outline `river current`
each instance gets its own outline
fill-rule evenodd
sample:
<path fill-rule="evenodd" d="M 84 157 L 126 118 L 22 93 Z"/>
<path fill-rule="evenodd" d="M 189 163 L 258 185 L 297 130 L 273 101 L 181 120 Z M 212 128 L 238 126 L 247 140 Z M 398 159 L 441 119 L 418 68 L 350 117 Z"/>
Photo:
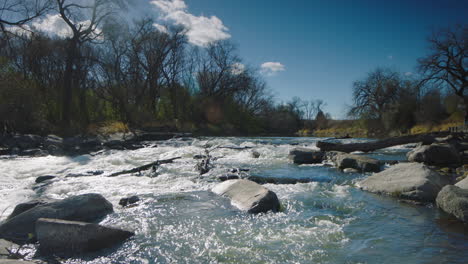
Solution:
<path fill-rule="evenodd" d="M 115 212 L 107 216 L 100 224 L 131 230 L 137 235 L 123 244 L 95 255 L 84 256 L 79 259 L 69 259 L 63 263 L 468 263 L 468 231 L 466 226 L 453 220 L 433 206 L 420 206 L 400 202 L 396 199 L 367 193 L 357 188 L 355 182 L 369 175 L 357 173 L 344 173 L 326 164 L 296 166 L 288 160 L 288 152 L 296 146 L 314 148 L 318 138 L 188 138 L 157 142 L 147 142 L 144 148 L 130 151 L 110 150 L 74 157 L 0 157 L 0 206 L 1 220 L 5 219 L 18 203 L 40 197 L 61 198 L 88 193 L 100 193 L 112 203 Z M 227 200 L 209 191 L 219 182 L 216 178 L 234 168 L 250 169 L 247 174 L 268 177 L 281 177 L 309 179 L 313 182 L 285 185 L 266 184 L 265 186 L 276 193 L 282 205 L 282 212 L 252 215 L 238 210 Z M 158 160 L 173 157 L 183 157 L 173 163 L 160 166 L 157 170 L 139 174 L 105 177 L 111 173 L 140 166 Z M 398 146 L 368 154 L 380 160 L 405 160 L 407 146 Z M 205 149 L 211 149 L 215 167 L 207 174 L 200 177 L 194 166 L 199 162 L 192 157 L 205 154 Z M 120 198 L 137 195 L 142 199 L 137 207 L 123 208 L 118 205 Z M 60 176 L 39 188 L 34 182 L 37 176 L 54 175 Z M 82 177 L 65 177 L 69 175 L 85 174 L 102 170 L 102 175 Z M 250 147 L 243 149 L 218 148 L 221 146 Z M 340 142 L 354 142 L 359 140 L 347 139 Z M 257 159 L 253 152 L 261 155 Z"/>

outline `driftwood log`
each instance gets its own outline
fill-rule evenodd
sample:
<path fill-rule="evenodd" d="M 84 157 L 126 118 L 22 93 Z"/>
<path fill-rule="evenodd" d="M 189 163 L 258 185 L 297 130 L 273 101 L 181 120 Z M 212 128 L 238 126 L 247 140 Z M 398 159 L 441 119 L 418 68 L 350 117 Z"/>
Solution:
<path fill-rule="evenodd" d="M 118 172 L 108 175 L 108 177 L 114 177 L 126 174 L 136 173 L 138 172 L 139 173 L 142 171 L 148 170 L 156 167 L 162 164 L 166 164 L 171 163 L 175 160 L 182 158 L 180 157 L 176 157 L 174 158 L 163 160 L 159 160 L 142 166 L 128 170 L 126 170 Z"/>
<path fill-rule="evenodd" d="M 436 141 L 436 137 L 444 137 L 449 135 L 449 132 L 440 132 L 436 133 L 424 134 L 396 137 L 370 142 L 358 143 L 354 143 L 344 144 L 321 141 L 317 142 L 317 147 L 322 151 L 337 151 L 349 153 L 356 151 L 371 152 L 376 150 L 394 146 L 412 143 L 417 143 L 421 142 L 424 144 L 431 144 Z"/>

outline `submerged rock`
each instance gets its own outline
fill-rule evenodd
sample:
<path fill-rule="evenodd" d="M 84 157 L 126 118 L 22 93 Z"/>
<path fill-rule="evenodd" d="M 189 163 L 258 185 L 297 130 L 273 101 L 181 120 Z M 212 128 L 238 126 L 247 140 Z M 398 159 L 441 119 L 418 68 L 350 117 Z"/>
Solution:
<path fill-rule="evenodd" d="M 291 150 L 289 154 L 289 159 L 291 160 L 296 164 L 313 164 L 322 163 L 323 159 L 324 159 L 325 153 L 323 152 L 305 148 L 296 148 L 292 150 Z"/>
<path fill-rule="evenodd" d="M 220 176 L 219 175 L 218 180 L 223 181 L 238 179 L 240 179 L 240 176 L 237 174 L 225 174 Z"/>
<path fill-rule="evenodd" d="M 350 168 L 356 170 L 360 172 L 380 172 L 382 166 L 381 162 L 375 159 L 360 155 L 341 153 L 337 153 L 339 154 L 334 155 L 332 159 L 335 166 L 342 170 Z"/>
<path fill-rule="evenodd" d="M 282 177 L 262 176 L 256 175 L 254 176 L 248 176 L 247 179 L 251 181 L 255 182 L 259 184 L 268 184 L 266 183 L 275 184 L 295 184 L 300 183 L 319 182 L 328 182 L 331 180 L 329 179 L 320 179 L 314 178 L 316 179 L 306 178 L 298 178 L 286 177 Z"/>
<path fill-rule="evenodd" d="M 468 190 L 452 185 L 448 185 L 443 188 L 439 193 L 436 200 L 437 206 L 444 211 L 454 216 L 458 219 L 464 222 L 468 222 Z"/>
<path fill-rule="evenodd" d="M 461 156 L 456 148 L 449 144 L 434 144 L 430 145 L 424 145 L 417 148 L 407 153 L 407 157 L 410 162 L 418 162 L 430 165 L 444 166 L 447 165 L 459 164 L 461 161 Z"/>
<path fill-rule="evenodd" d="M 241 210 L 251 213 L 260 213 L 270 211 L 277 212 L 280 208 L 280 203 L 275 193 L 260 185 L 252 181 L 240 179 L 242 180 L 231 180 L 225 181 L 215 186 L 212 190 L 216 194 L 230 198 L 232 204 Z"/>
<path fill-rule="evenodd" d="M 140 198 L 137 196 L 133 196 L 129 197 L 120 199 L 119 204 L 120 205 L 123 207 L 125 207 L 129 205 L 134 204 L 140 201 Z"/>
<path fill-rule="evenodd" d="M 35 183 L 42 183 L 42 182 L 56 178 L 56 176 L 48 175 L 44 175 L 46 176 L 40 176 L 36 178 Z"/>
<path fill-rule="evenodd" d="M 445 185 L 449 184 L 449 180 L 444 177 L 423 164 L 415 163 L 401 163 L 393 166 L 379 173 L 376 173 L 364 180 L 358 183 L 361 188 L 369 192 L 380 193 L 398 197 L 403 199 L 412 200 L 423 202 L 434 202 L 438 193 Z"/>
<path fill-rule="evenodd" d="M 97 251 L 115 245 L 124 241 L 135 234 L 129 231 L 113 228 L 106 227 L 96 224 L 81 222 L 56 219 L 39 218 L 36 224 L 36 233 L 40 252 L 45 255 L 55 255 L 64 257 L 77 255 L 83 253 Z"/>
<path fill-rule="evenodd" d="M 253 158 L 260 158 L 261 154 L 257 151 L 253 150 L 255 151 L 251 151 L 253 152 L 251 153 Z"/>
<path fill-rule="evenodd" d="M 343 172 L 346 173 L 356 173 L 360 172 L 356 169 L 352 168 L 347 168 L 343 169 Z"/>
<path fill-rule="evenodd" d="M 112 204 L 99 194 L 83 194 L 85 195 L 74 196 L 58 201 L 41 205 L 38 205 L 11 218 L 6 220 L 0 227 L 0 237 L 20 244 L 23 244 L 32 241 L 35 233 L 35 225 L 38 218 L 54 218 L 66 220 L 92 222 L 96 221 L 113 212 L 113 208 Z"/>

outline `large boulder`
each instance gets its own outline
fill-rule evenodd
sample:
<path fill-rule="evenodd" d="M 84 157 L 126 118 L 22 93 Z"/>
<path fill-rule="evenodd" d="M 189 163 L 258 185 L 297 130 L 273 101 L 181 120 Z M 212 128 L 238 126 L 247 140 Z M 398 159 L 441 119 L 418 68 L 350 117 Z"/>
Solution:
<path fill-rule="evenodd" d="M 277 212 L 280 208 L 280 203 L 275 193 L 256 183 L 248 180 L 241 179 L 237 180 L 227 180 L 215 186 L 212 190 L 216 194 L 230 198 L 232 204 L 241 210 L 251 213 L 260 213 L 270 211 Z"/>
<path fill-rule="evenodd" d="M 382 166 L 381 162 L 375 159 L 366 156 L 360 155 L 351 154 L 343 153 L 339 153 L 333 156 L 332 160 L 336 167 L 342 170 L 349 168 L 355 169 L 360 172 L 380 172 Z"/>
<path fill-rule="evenodd" d="M 296 164 L 311 164 L 322 163 L 323 159 L 324 159 L 325 153 L 323 152 L 305 148 L 296 148 L 292 150 L 291 150 L 289 154 L 289 159 L 293 161 Z"/>
<path fill-rule="evenodd" d="M 36 233 L 40 252 L 45 255 L 55 255 L 64 257 L 78 255 L 78 254 L 97 251 L 121 243 L 135 234 L 129 231 L 114 228 L 106 227 L 96 224 L 74 221 L 70 221 L 55 219 L 40 218 L 36 223 Z"/>
<path fill-rule="evenodd" d="M 7 220 L 0 226 L 0 237 L 13 242 L 21 244 L 34 241 L 35 227 L 37 219 L 42 218 L 54 218 L 66 220 L 92 222 L 99 220 L 109 214 L 113 212 L 113 208 L 112 204 L 99 194 L 86 194 L 82 195 L 67 198 L 59 201 L 41 205 L 38 205 Z"/>
<path fill-rule="evenodd" d="M 41 198 L 39 199 L 34 199 L 30 201 L 16 205 L 13 211 L 8 217 L 7 219 L 10 219 L 22 213 L 35 207 L 39 205 L 43 205 L 48 204 L 52 202 L 56 202 L 59 200 L 51 199 Z"/>
<path fill-rule="evenodd" d="M 409 152 L 408 151 L 407 157 L 410 162 L 417 162 L 424 163 L 428 165 L 446 166 L 447 165 L 459 164 L 461 161 L 461 156 L 456 148 L 449 144 L 432 144 L 430 145 L 423 145 L 416 148 Z"/>
<path fill-rule="evenodd" d="M 379 173 L 376 173 L 364 180 L 358 183 L 358 186 L 367 191 L 395 196 L 403 199 L 424 202 L 433 202 L 436 198 L 438 193 L 445 185 L 449 184 L 449 180 L 443 176 L 424 165 L 419 163 L 401 163 L 393 166 Z"/>
<path fill-rule="evenodd" d="M 468 190 L 452 185 L 448 185 L 443 188 L 439 193 L 436 200 L 437 206 L 444 211 L 454 216 L 458 219 L 464 222 L 468 222 Z"/>

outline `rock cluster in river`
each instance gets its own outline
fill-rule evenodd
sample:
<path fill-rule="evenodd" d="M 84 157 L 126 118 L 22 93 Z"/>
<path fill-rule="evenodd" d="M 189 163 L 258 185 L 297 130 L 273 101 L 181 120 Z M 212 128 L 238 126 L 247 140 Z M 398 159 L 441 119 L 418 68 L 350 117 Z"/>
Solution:
<path fill-rule="evenodd" d="M 143 147 L 142 142 L 147 141 L 155 141 L 187 136 L 191 134 L 163 132 L 148 132 L 138 131 L 134 133 L 117 133 L 109 135 L 101 135 L 97 136 L 81 135 L 65 138 L 54 135 L 43 136 L 28 134 L 24 135 L 18 134 L 8 135 L 0 135 L 0 155 L 42 156 L 49 155 L 71 155 L 84 154 L 104 149 L 117 149 L 121 150 L 128 149 L 137 149 Z"/>
<path fill-rule="evenodd" d="M 112 204 L 99 194 L 85 194 L 67 198 L 62 200 L 56 200 L 38 199 L 17 205 L 14 211 L 0 226 L 0 260 L 4 255 L 10 256 L 10 252 L 5 249 L 15 245 L 12 243 L 24 244 L 37 241 L 39 244 L 39 249 L 42 255 L 53 255 L 66 257 L 88 252 L 96 251 L 119 243 L 134 235 L 134 233 L 129 231 L 107 227 L 92 223 L 101 219 L 105 216 L 113 212 Z"/>
<path fill-rule="evenodd" d="M 8 219 L 0 225 L 0 238 L 2 238 L 17 243 L 22 244 L 30 242 L 35 233 L 35 227 L 36 221 L 40 218 L 53 218 L 67 220 L 90 222 L 96 221 L 113 212 L 113 208 L 112 204 L 99 194 L 85 194 L 83 195 L 75 196 L 58 201 L 44 204 L 38 203 L 31 208 L 19 214 Z"/>

